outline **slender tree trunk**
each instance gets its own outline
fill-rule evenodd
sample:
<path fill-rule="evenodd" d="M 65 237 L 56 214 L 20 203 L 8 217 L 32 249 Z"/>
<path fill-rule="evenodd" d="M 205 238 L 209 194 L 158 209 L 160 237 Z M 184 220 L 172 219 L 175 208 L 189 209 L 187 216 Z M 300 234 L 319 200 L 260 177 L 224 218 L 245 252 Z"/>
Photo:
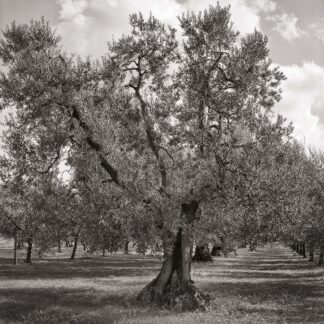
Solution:
<path fill-rule="evenodd" d="M 297 243 L 296 249 L 296 253 L 299 254 L 300 254 L 300 243 Z"/>
<path fill-rule="evenodd" d="M 58 253 L 61 253 L 62 252 L 61 245 L 61 241 L 62 240 L 58 239 Z"/>
<path fill-rule="evenodd" d="M 15 229 L 14 242 L 14 264 L 17 265 L 18 263 L 17 252 L 18 236 L 18 229 Z"/>
<path fill-rule="evenodd" d="M 196 309 L 207 310 L 209 303 L 209 296 L 200 292 L 192 283 L 190 275 L 193 232 L 192 222 L 199 207 L 197 201 L 191 201 L 190 203 L 182 204 L 182 215 L 184 219 L 184 224 L 178 230 L 175 236 L 166 230 L 164 236 L 165 258 L 159 275 L 145 287 L 141 291 L 138 296 L 138 300 L 147 303 L 153 302 L 160 305 L 162 304 L 178 310 L 191 310 Z"/>
<path fill-rule="evenodd" d="M 306 255 L 306 247 L 305 243 L 302 243 L 301 246 L 301 254 L 303 257 L 304 258 L 308 257 Z"/>
<path fill-rule="evenodd" d="M 130 241 L 126 240 L 124 242 L 124 254 L 127 255 L 129 254 L 129 242 Z"/>
<path fill-rule="evenodd" d="M 20 239 L 18 239 L 17 244 L 17 248 L 18 250 L 22 249 L 22 243 Z"/>
<path fill-rule="evenodd" d="M 227 257 L 229 252 L 228 249 L 228 240 L 227 238 L 222 236 L 221 239 L 221 244 L 222 252 L 225 257 Z M 251 249 L 251 246 L 250 247 Z"/>
<path fill-rule="evenodd" d="M 314 260 L 314 242 L 311 241 L 309 244 L 309 262 L 313 262 Z"/>
<path fill-rule="evenodd" d="M 298 254 L 302 256 L 304 255 L 304 251 L 303 253 L 304 249 L 304 244 L 303 243 L 299 243 L 298 246 Z"/>
<path fill-rule="evenodd" d="M 318 265 L 323 265 L 324 263 L 324 242 L 321 242 L 320 245 L 320 253 L 318 263 Z"/>
<path fill-rule="evenodd" d="M 86 244 L 84 242 L 82 243 L 83 249 L 85 252 L 86 250 Z"/>
<path fill-rule="evenodd" d="M 297 243 L 293 243 L 292 246 L 292 250 L 295 252 L 297 252 Z"/>
<path fill-rule="evenodd" d="M 103 244 L 102 249 L 102 256 L 105 256 L 105 246 Z"/>
<path fill-rule="evenodd" d="M 33 240 L 32 236 L 28 238 L 27 241 L 28 245 L 27 250 L 26 263 L 30 264 L 31 262 L 32 264 L 31 258 L 32 254 Z"/>
<path fill-rule="evenodd" d="M 72 261 L 75 257 L 76 252 L 78 243 L 78 235 L 76 235 L 75 238 L 73 249 L 72 254 L 70 259 L 72 259 Z"/>
<path fill-rule="evenodd" d="M 313 262 L 314 260 L 314 250 L 311 250 L 309 254 L 309 262 Z"/>

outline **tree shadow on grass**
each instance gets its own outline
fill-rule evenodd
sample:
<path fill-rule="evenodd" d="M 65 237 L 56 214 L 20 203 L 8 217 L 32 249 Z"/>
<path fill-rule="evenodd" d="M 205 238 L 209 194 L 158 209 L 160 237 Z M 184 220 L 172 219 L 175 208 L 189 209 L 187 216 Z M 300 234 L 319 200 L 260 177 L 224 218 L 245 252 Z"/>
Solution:
<path fill-rule="evenodd" d="M 275 281 L 255 281 L 252 276 L 248 282 L 229 282 L 203 283 L 199 285 L 204 291 L 209 293 L 217 299 L 222 300 L 237 301 L 235 311 L 240 313 L 244 316 L 249 313 L 257 315 L 261 318 L 269 318 L 275 315 L 282 320 L 283 323 L 324 323 L 324 284 L 322 280 L 320 285 L 318 280 L 311 282 L 295 281 L 291 280 Z M 234 278 L 231 275 L 230 279 Z"/>
<path fill-rule="evenodd" d="M 214 275 L 214 282 L 213 277 L 212 268 L 208 268 L 207 279 L 199 282 L 199 286 L 205 291 L 213 295 L 217 301 L 233 301 L 233 311 L 242 313 L 242 315 L 251 314 L 264 318 L 270 318 L 276 316 L 280 323 L 324 323 L 324 283 L 323 279 L 324 269 L 319 268 L 298 256 L 296 257 L 286 249 L 282 255 L 266 254 L 260 255 L 256 253 L 238 259 L 224 260 L 223 264 L 219 263 L 222 268 L 221 272 Z"/>
<path fill-rule="evenodd" d="M 40 322 L 45 323 L 48 319 L 50 313 L 54 313 L 56 320 L 52 323 L 61 323 L 57 318 L 61 318 L 68 322 L 74 317 L 81 313 L 94 312 L 102 309 L 108 306 L 112 309 L 116 310 L 116 317 L 121 310 L 125 312 L 130 308 L 140 308 L 141 306 L 136 300 L 136 294 L 122 294 L 103 291 L 92 289 L 76 289 L 54 288 L 49 289 L 45 288 L 18 288 L 16 289 L 0 289 L 0 294 L 2 298 L 0 302 L 0 323 L 2 319 L 6 323 L 12 321 L 22 321 L 29 320 L 33 323 Z"/>
<path fill-rule="evenodd" d="M 136 300 L 136 295 L 145 284 L 149 281 L 151 276 L 157 275 L 162 261 L 157 258 L 137 256 L 110 255 L 106 257 L 92 257 L 73 260 L 53 259 L 36 261 L 30 265 L 24 264 L 15 265 L 6 263 L 0 263 L 0 281 L 4 284 L 0 286 L 0 323 L 6 323 L 14 321 L 28 323 L 109 323 L 119 319 L 121 315 L 125 316 L 133 309 L 139 309 L 144 313 L 144 308 Z M 104 312 L 102 316 L 97 314 Z"/>
<path fill-rule="evenodd" d="M 117 276 L 146 276 L 155 273 L 159 270 L 161 264 L 160 260 L 156 258 L 138 257 L 126 257 L 112 256 L 114 257 L 101 258 L 97 257 L 89 258 L 83 258 L 75 260 L 66 260 L 58 259 L 42 260 L 36 261 L 29 265 L 27 264 L 20 264 L 16 266 L 12 264 L 5 264 L 0 262 L 0 279 L 58 279 L 75 278 L 79 277 L 84 278 Z"/>
<path fill-rule="evenodd" d="M 317 280 L 320 276 L 324 276 L 324 269 L 319 268 L 317 272 L 310 270 L 308 266 L 303 269 L 310 271 L 297 271 L 289 273 L 283 272 L 278 271 L 278 272 L 268 270 L 259 271 L 261 270 L 246 271 L 242 270 L 238 271 L 227 271 L 225 270 L 220 273 L 216 273 L 218 278 L 228 278 L 240 280 L 255 280 L 262 279 L 271 281 L 276 280 L 280 281 L 287 280 L 294 280 L 294 279 L 311 281 L 312 279 Z M 204 277 L 215 277 L 215 274 L 211 273 L 209 274 L 205 274 Z"/>

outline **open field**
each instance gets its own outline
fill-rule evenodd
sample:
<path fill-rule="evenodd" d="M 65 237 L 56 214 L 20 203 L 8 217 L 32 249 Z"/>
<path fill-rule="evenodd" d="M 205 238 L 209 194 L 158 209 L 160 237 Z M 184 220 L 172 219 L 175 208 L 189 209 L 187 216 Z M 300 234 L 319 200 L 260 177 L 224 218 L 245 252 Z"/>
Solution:
<path fill-rule="evenodd" d="M 211 310 L 207 313 L 193 312 L 181 313 L 140 305 L 136 302 L 136 295 L 141 288 L 158 273 L 161 261 L 155 257 L 130 255 L 109 255 L 105 257 L 92 257 L 73 260 L 52 258 L 36 261 L 32 265 L 20 264 L 16 266 L 9 264 L 11 255 L 3 249 L 0 261 L 0 323 L 146 323 L 307 323 L 324 323 L 324 269 L 309 263 L 286 248 L 278 246 L 273 248 L 268 247 L 259 249 L 255 252 L 250 252 L 245 249 L 239 250 L 238 257 L 216 258 L 212 264 L 193 264 L 193 277 L 198 287 L 210 294 L 213 299 Z"/>

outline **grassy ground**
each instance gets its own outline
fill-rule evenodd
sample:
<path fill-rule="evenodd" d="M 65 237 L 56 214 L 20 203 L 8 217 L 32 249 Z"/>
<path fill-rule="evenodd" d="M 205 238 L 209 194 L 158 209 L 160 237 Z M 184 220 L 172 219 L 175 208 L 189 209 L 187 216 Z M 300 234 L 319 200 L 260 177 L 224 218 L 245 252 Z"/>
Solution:
<path fill-rule="evenodd" d="M 157 274 L 161 262 L 158 258 L 148 257 L 113 255 L 72 260 L 52 258 L 36 261 L 32 265 L 20 264 L 16 266 L 9 264 L 11 255 L 5 249 L 0 250 L 0 295 L 0 323 L 85 323 L 154 323 L 158 324 L 169 323 L 223 323 L 324 323 L 324 269 L 309 263 L 285 248 L 278 246 L 273 248 L 261 248 L 254 252 L 240 249 L 238 257 L 216 258 L 212 264 L 193 265 L 193 277 L 198 287 L 210 294 L 213 299 L 211 310 L 207 313 L 193 312 L 179 313 L 141 305 L 136 302 L 136 293 Z"/>

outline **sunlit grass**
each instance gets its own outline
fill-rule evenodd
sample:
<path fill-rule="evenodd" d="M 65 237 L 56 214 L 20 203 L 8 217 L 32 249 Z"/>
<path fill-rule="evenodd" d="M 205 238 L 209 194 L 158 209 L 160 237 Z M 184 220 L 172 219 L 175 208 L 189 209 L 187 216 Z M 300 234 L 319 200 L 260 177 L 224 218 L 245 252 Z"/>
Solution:
<path fill-rule="evenodd" d="M 139 305 L 136 300 L 137 292 L 158 273 L 161 261 L 157 258 L 136 256 L 112 255 L 74 260 L 49 258 L 50 259 L 35 261 L 32 265 L 20 264 L 16 266 L 8 263 L 12 260 L 2 257 L 0 265 L 0 323 L 150 323 L 264 323 L 324 323 L 324 270 L 310 263 L 285 248 L 277 247 L 259 249 L 256 253 L 240 249 L 238 257 L 216 258 L 213 263 L 193 265 L 192 274 L 197 286 L 212 296 L 212 307 L 207 313 L 195 312 L 178 313 L 164 309 L 159 309 L 150 305 Z"/>

